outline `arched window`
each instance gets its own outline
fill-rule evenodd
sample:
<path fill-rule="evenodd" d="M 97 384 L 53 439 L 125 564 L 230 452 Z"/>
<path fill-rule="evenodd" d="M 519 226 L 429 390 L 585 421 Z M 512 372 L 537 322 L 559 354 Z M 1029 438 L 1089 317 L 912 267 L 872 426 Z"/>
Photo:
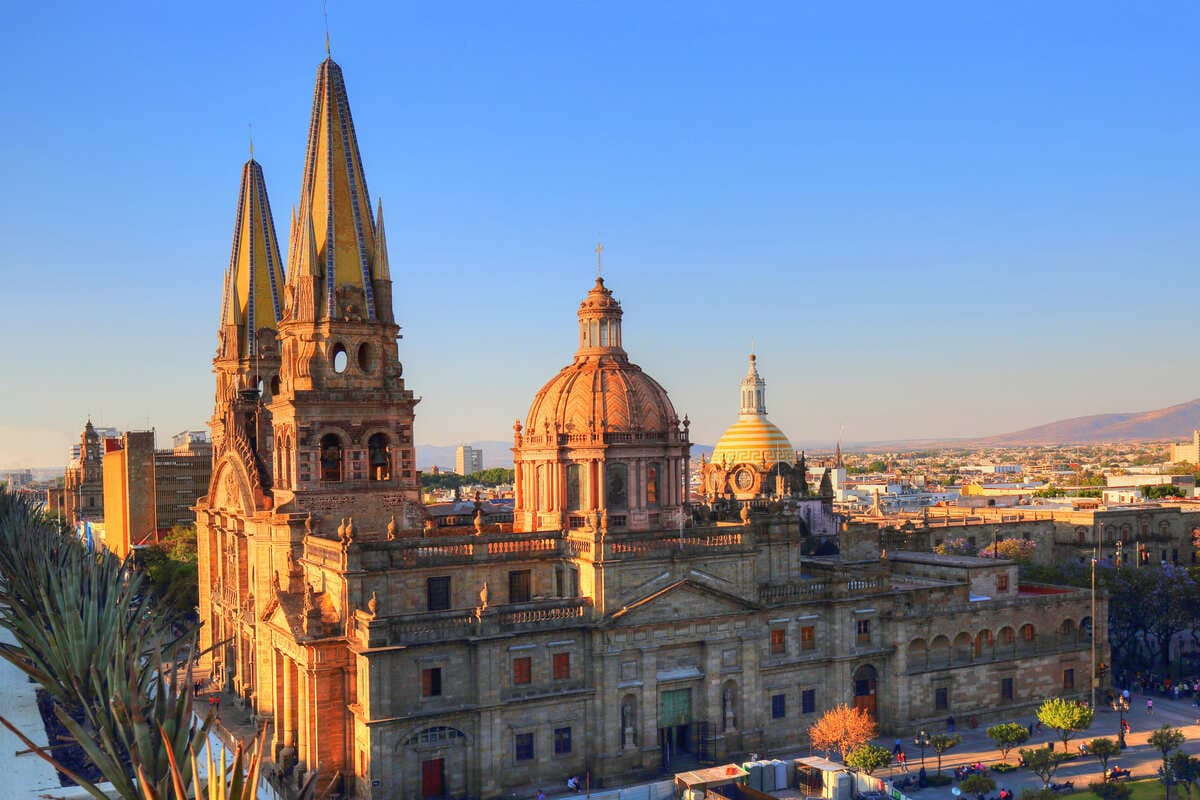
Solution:
<path fill-rule="evenodd" d="M 1033 643 L 1036 638 L 1035 627 L 1031 624 L 1027 623 L 1022 625 L 1020 631 L 1022 641 L 1029 643 Z"/>
<path fill-rule="evenodd" d="M 324 435 L 320 442 L 320 476 L 322 482 L 339 482 L 343 480 L 343 450 L 340 438 L 335 434 Z"/>
<path fill-rule="evenodd" d="M 618 463 L 609 463 L 606 468 L 606 508 L 611 511 L 627 511 L 628 496 L 627 492 L 628 486 L 628 470 L 627 465 Z"/>
<path fill-rule="evenodd" d="M 581 474 L 581 464 L 567 464 L 566 471 L 566 506 L 568 510 L 579 510 L 581 507 L 581 494 L 580 490 Z"/>
<path fill-rule="evenodd" d="M 368 443 L 369 473 L 371 481 L 386 481 L 390 479 L 391 463 L 390 443 L 388 437 L 382 433 L 376 433 L 369 438 Z"/>
<path fill-rule="evenodd" d="M 975 658 L 984 658 L 989 656 L 993 643 L 991 631 L 985 629 L 976 636 L 974 643 L 974 649 L 973 653 Z"/>
<path fill-rule="evenodd" d="M 660 503 L 659 496 L 659 481 L 660 465 L 656 462 L 652 462 L 647 465 L 647 479 L 646 490 L 647 506 L 650 508 L 658 508 Z"/>

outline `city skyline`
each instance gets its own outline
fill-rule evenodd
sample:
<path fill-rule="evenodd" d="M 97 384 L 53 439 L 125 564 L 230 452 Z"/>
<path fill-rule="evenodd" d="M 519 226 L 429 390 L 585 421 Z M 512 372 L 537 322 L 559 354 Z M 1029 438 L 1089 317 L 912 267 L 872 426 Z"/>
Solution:
<path fill-rule="evenodd" d="M 1191 304 L 1175 286 L 1196 261 L 1197 168 L 1189 144 L 1200 129 L 1188 79 L 1200 64 L 1186 37 L 1199 12 L 1184 5 L 1133 20 L 1104 8 L 1028 6 L 989 12 L 928 5 L 915 15 L 879 8 L 871 18 L 780 7 L 745 16 L 713 6 L 620 12 L 621 7 L 492 11 L 457 19 L 426 9 L 331 8 L 332 51 L 343 66 L 373 192 L 385 205 L 405 379 L 418 396 L 416 441 L 432 444 L 501 439 L 575 349 L 575 308 L 595 277 L 595 241 L 603 240 L 605 279 L 625 308 L 625 348 L 692 420 L 692 441 L 712 444 L 737 415 L 737 388 L 753 340 L 767 388 L 767 412 L 793 441 L 937 438 L 993 434 L 1083 414 L 1150 409 L 1200 397 L 1186 364 Z M 12 191 L 0 200 L 0 230 L 11 243 L 0 260 L 8 288 L 0 330 L 10 344 L 6 363 L 23 381 L 0 399 L 0 468 L 57 464 L 89 415 L 98 424 L 171 433 L 204 425 L 212 405 L 210 372 L 240 168 L 253 135 L 281 235 L 296 194 L 312 75 L 324 54 L 320 5 L 305 14 L 219 4 L 201 9 L 20 8 L 14 13 L 14 57 L 28 72 L 3 92 L 28 123 L 0 133 L 3 151 L 45 154 L 10 163 Z"/>

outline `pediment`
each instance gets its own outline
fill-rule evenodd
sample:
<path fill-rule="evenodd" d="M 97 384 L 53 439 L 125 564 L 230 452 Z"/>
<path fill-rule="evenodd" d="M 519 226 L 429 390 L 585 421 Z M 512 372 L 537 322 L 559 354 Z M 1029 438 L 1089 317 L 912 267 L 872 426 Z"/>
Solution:
<path fill-rule="evenodd" d="M 704 585 L 690 579 L 682 579 L 639 599 L 612 613 L 607 620 L 608 625 L 624 627 L 692 619 L 703 619 L 758 610 L 759 606 L 740 597 Z"/>
<path fill-rule="evenodd" d="M 272 600 L 264 612 L 261 618 L 264 622 L 280 631 L 288 633 L 297 638 L 301 634 L 298 617 L 295 609 L 289 609 L 288 607 L 296 604 L 289 601 L 293 598 L 281 595 Z"/>

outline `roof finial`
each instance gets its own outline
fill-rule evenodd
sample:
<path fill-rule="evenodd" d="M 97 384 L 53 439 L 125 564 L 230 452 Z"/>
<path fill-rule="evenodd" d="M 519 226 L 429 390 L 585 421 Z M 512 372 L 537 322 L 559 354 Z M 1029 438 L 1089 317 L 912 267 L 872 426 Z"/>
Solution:
<path fill-rule="evenodd" d="M 604 249 L 603 243 L 598 241 L 595 250 L 597 257 L 597 277 L 602 278 L 602 253 Z"/>
<path fill-rule="evenodd" d="M 331 51 L 329 30 L 328 21 L 328 2 L 326 0 L 323 4 L 323 10 L 325 33 L 325 46 L 327 57 L 331 57 Z"/>
<path fill-rule="evenodd" d="M 248 123 L 249 135 L 249 152 L 250 160 L 253 160 L 254 155 L 254 151 L 253 128 L 252 123 Z"/>

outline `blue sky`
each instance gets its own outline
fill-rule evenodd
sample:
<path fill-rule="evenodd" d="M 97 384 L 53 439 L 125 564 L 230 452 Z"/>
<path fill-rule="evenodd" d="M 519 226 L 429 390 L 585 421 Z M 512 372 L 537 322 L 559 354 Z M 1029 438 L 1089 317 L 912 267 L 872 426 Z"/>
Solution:
<path fill-rule="evenodd" d="M 506 437 L 540 385 L 571 359 L 577 304 L 595 276 L 595 240 L 605 241 L 605 277 L 625 307 L 625 342 L 632 358 L 665 385 L 699 442 L 713 442 L 736 415 L 736 389 L 754 340 L 773 418 L 795 442 L 989 434 L 1087 413 L 1144 410 L 1200 397 L 1194 361 L 1194 275 L 1200 255 L 1199 5 L 1162 3 L 1141 9 L 1109 3 L 549 3 L 373 4 L 332 1 L 329 12 L 333 54 L 344 69 L 371 193 L 384 203 L 406 378 L 419 396 L 417 441 L 432 444 Z M 9 8 L 0 201 L 0 324 L 7 391 L 0 393 L 0 467 L 58 464 L 89 413 L 99 424 L 173 432 L 202 426 L 211 412 L 213 356 L 221 277 L 227 263 L 240 168 L 252 125 L 281 237 L 298 192 L 315 69 L 324 55 L 321 3 L 92 4 L 47 2 Z"/>

